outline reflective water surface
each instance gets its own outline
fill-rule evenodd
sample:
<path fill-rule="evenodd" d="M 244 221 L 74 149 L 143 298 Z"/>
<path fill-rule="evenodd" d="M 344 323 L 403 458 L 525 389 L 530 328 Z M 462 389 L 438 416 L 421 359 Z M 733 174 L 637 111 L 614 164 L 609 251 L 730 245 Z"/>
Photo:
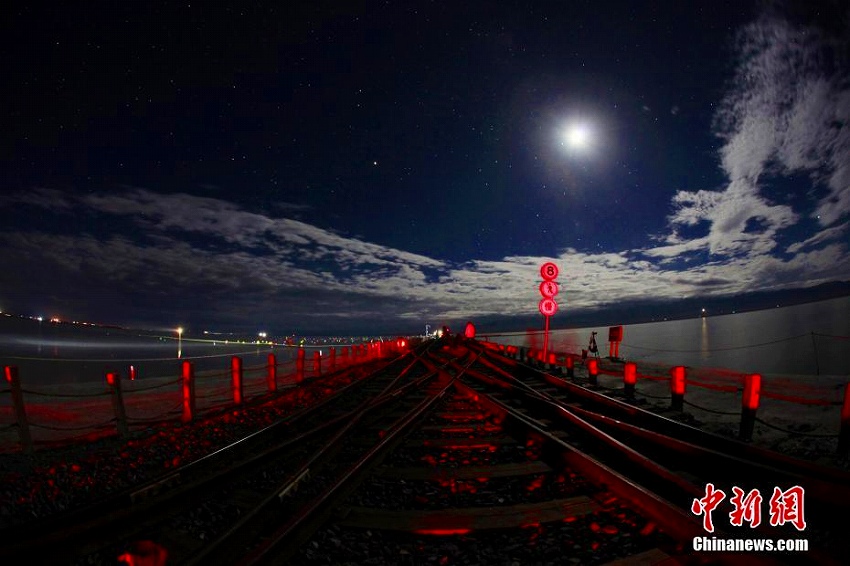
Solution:
<path fill-rule="evenodd" d="M 836 375 L 850 374 L 850 296 L 831 300 L 751 312 L 631 325 L 624 326 L 623 342 L 620 347 L 620 357 L 637 362 L 644 360 L 661 363 L 697 367 L 721 367 L 745 372 Z M 551 349 L 578 352 L 587 347 L 591 331 L 596 331 L 600 355 L 608 355 L 608 327 L 586 327 L 588 328 L 554 330 L 551 334 Z M 542 338 L 538 332 L 528 332 L 493 337 L 492 340 L 521 346 L 542 348 Z M 552 318 L 552 328 L 557 329 L 559 315 Z"/>

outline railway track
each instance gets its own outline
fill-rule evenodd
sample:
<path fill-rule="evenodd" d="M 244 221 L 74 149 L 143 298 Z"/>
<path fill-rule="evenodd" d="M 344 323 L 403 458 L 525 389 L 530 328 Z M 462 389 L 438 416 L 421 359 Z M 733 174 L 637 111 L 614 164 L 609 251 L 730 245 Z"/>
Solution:
<path fill-rule="evenodd" d="M 691 540 L 707 535 L 700 517 L 690 511 L 694 500 L 704 497 L 707 482 L 727 490 L 735 482 L 748 490 L 797 483 L 805 485 L 811 537 L 818 546 L 798 556 L 783 555 L 780 563 L 828 562 L 834 558 L 835 536 L 845 528 L 820 521 L 850 502 L 846 475 L 701 432 L 592 390 L 509 359 L 473 341 L 443 340 L 424 344 L 303 413 L 216 454 L 123 495 L 113 508 L 78 516 L 76 531 L 49 533 L 0 549 L 0 559 L 47 556 L 55 563 L 114 564 L 115 556 L 168 554 L 166 564 L 606 564 L 775 563 L 767 553 L 692 554 Z M 733 531 L 718 508 L 716 537 L 801 537 L 788 526 Z"/>
<path fill-rule="evenodd" d="M 420 382 L 426 370 L 416 363 L 418 352 L 411 352 L 390 360 L 364 364 L 304 381 L 296 395 L 306 406 L 283 419 L 188 464 L 181 466 L 142 484 L 99 498 L 91 504 L 49 517 L 16 525 L 0 531 L 0 563 L 21 564 L 33 562 L 63 564 L 111 564 L 138 540 L 160 540 L 168 550 L 169 564 L 183 562 L 196 553 L 261 499 L 266 487 L 279 481 L 303 459 L 308 458 L 312 447 L 326 442 L 356 414 L 364 403 L 371 402 L 389 387 L 411 387 Z"/>

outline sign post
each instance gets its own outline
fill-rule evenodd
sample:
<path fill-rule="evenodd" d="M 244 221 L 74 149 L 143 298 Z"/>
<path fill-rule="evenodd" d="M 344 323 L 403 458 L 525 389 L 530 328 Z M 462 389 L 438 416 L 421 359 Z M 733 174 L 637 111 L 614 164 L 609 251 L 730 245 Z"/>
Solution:
<path fill-rule="evenodd" d="M 543 349 L 543 358 L 544 362 L 548 362 L 549 333 L 550 319 L 558 310 L 558 306 L 554 299 L 559 290 L 556 282 L 559 272 L 557 265 L 551 262 L 547 262 L 541 266 L 540 273 L 543 280 L 539 287 L 540 292 L 543 298 L 539 303 L 538 308 L 545 320 L 544 340 Z"/>

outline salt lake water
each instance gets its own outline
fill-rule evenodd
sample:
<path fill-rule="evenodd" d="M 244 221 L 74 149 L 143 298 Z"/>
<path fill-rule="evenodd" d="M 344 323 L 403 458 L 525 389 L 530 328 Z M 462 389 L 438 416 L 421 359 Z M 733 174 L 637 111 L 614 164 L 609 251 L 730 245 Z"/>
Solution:
<path fill-rule="evenodd" d="M 620 357 L 635 362 L 646 361 L 672 365 L 724 368 L 738 371 L 767 374 L 850 375 L 850 296 L 824 301 L 743 313 L 628 325 L 624 326 Z M 590 327 L 571 329 L 558 328 L 558 314 L 551 319 L 553 330 L 550 335 L 550 350 L 580 353 L 582 349 L 587 349 L 591 331 L 596 331 L 600 355 L 608 355 L 608 327 Z M 542 348 L 542 333 L 525 332 L 493 336 L 490 340 L 520 346 Z"/>
<path fill-rule="evenodd" d="M 695 367 L 712 367 L 767 374 L 849 375 L 850 369 L 850 296 L 830 300 L 744 313 L 624 326 L 620 357 L 639 363 L 643 361 Z M 294 359 L 295 349 L 212 339 L 207 336 L 186 336 L 181 342 L 181 358 L 177 357 L 178 342 L 174 332 L 142 332 L 122 329 L 56 324 L 0 315 L 0 365 L 18 365 L 22 384 L 57 384 L 102 381 L 107 371 L 116 371 L 127 377 L 129 365 L 134 365 L 140 379 L 179 375 L 180 360 L 191 359 L 197 371 L 228 371 L 230 355 L 241 355 L 245 367 L 265 365 L 268 353 L 275 353 L 279 364 Z M 596 331 L 601 356 L 607 354 L 608 327 L 558 328 L 559 315 L 552 317 L 551 349 L 579 353 L 586 348 L 591 331 Z M 542 348 L 542 334 L 537 331 L 493 335 L 490 340 L 527 347 Z M 332 343 L 315 346 L 327 354 Z"/>
<path fill-rule="evenodd" d="M 123 329 L 51 323 L 0 315 L 0 365 L 17 365 L 22 384 L 66 384 L 102 381 L 106 372 L 114 371 L 127 378 L 131 364 L 135 369 L 139 379 L 179 375 L 182 360 L 190 359 L 194 364 L 196 372 L 220 370 L 227 372 L 232 354 L 242 356 L 244 368 L 266 364 L 268 353 L 275 353 L 278 364 L 294 359 L 296 348 L 279 346 L 274 348 L 266 344 L 240 343 L 224 339 L 218 340 L 205 336 L 195 337 L 187 336 L 179 341 L 175 332 L 146 332 Z"/>

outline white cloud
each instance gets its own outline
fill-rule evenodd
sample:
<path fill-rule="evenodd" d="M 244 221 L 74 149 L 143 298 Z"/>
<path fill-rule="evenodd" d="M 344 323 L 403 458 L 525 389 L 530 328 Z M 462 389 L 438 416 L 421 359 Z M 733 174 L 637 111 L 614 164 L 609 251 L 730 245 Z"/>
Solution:
<path fill-rule="evenodd" d="M 847 39 L 828 38 L 817 29 L 798 27 L 774 16 L 764 16 L 741 31 L 738 46 L 740 57 L 733 81 L 715 116 L 716 131 L 723 144 L 719 151 L 722 167 L 729 181 L 721 190 L 678 191 L 673 200 L 674 211 L 669 218 L 670 233 L 660 239 L 665 245 L 643 250 L 645 256 L 672 259 L 703 249 L 722 261 L 741 256 L 753 260 L 778 251 L 776 241 L 790 228 L 797 226 L 805 213 L 771 197 L 771 189 L 776 177 L 802 173 L 811 179 L 811 185 L 797 188 L 806 195 L 816 220 L 825 228 L 850 215 L 850 81 L 845 54 L 849 46 Z M 824 232 L 822 236 L 812 236 L 803 244 L 787 246 L 785 251 L 796 254 L 804 247 L 826 241 L 833 232 Z M 698 227 L 704 222 L 705 232 L 683 237 L 684 228 Z"/>
<path fill-rule="evenodd" d="M 778 19 L 762 18 L 742 31 L 739 48 L 741 55 L 733 82 L 717 113 L 715 127 L 720 140 L 719 161 L 727 180 L 723 187 L 678 191 L 672 199 L 667 232 L 656 238 L 657 246 L 617 253 L 592 254 L 567 247 L 553 257 L 509 256 L 496 260 L 473 260 L 460 264 L 374 243 L 286 217 L 252 211 L 220 199 L 179 193 L 164 195 L 133 187 L 116 193 L 73 196 L 45 189 L 3 198 L 5 204 L 27 204 L 60 214 L 104 215 L 120 219 L 126 230 L 99 240 L 88 234 L 0 233 L 0 245 L 17 256 L 71 273 L 86 273 L 101 280 L 123 286 L 172 290 L 184 297 L 199 288 L 245 310 L 253 309 L 300 316 L 436 317 L 445 319 L 536 314 L 540 264 L 550 260 L 559 264 L 562 313 L 632 300 L 735 294 L 749 291 L 797 287 L 850 278 L 850 260 L 846 237 L 850 207 L 850 81 L 839 55 L 846 47 L 812 29 L 798 28 Z M 792 175 L 812 180 L 797 197 L 784 202 L 771 191 L 775 177 Z M 300 209 L 281 205 L 282 214 Z"/>
<path fill-rule="evenodd" d="M 846 222 L 842 224 L 818 232 L 813 236 L 801 242 L 794 243 L 787 248 L 787 253 L 796 254 L 801 250 L 806 248 L 810 248 L 829 241 L 838 239 L 844 235 L 850 225 L 850 223 Z"/>
<path fill-rule="evenodd" d="M 554 260 L 561 268 L 559 301 L 562 315 L 611 303 L 713 294 L 733 294 L 761 288 L 799 285 L 800 280 L 831 280 L 846 250 L 841 243 L 824 249 L 799 251 L 793 260 L 785 261 L 764 255 L 759 259 L 737 258 L 684 268 L 672 268 L 672 251 L 681 252 L 693 243 L 688 241 L 646 251 L 643 255 L 631 252 L 591 254 L 568 248 L 556 257 L 510 256 L 497 261 L 477 260 L 456 264 L 330 232 L 307 223 L 249 212 L 225 201 L 182 194 L 161 196 L 138 188 L 120 195 L 73 197 L 41 193 L 28 202 L 49 208 L 56 202 L 63 213 L 101 214 L 121 218 L 124 231 L 99 240 L 88 234 L 0 233 L 1 244 L 21 257 L 70 273 L 83 274 L 125 290 L 142 289 L 177 297 L 202 296 L 244 314 L 282 313 L 279 316 L 351 318 L 356 313 L 373 318 L 376 312 L 402 319 L 470 319 L 488 315 L 534 315 L 540 298 L 537 285 L 541 263 Z M 710 208 L 711 198 L 682 201 Z M 218 240 L 228 244 L 224 249 L 206 244 Z M 850 277 L 850 264 L 846 263 L 841 275 Z M 837 234 L 823 234 L 823 242 Z"/>

